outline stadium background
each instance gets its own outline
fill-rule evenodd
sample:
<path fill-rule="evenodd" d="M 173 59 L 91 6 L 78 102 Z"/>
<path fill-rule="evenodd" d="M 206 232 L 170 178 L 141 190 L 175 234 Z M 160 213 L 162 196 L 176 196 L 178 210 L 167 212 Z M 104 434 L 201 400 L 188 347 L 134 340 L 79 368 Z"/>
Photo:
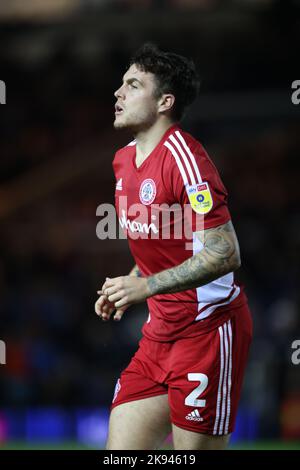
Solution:
<path fill-rule="evenodd" d="M 99 240 L 96 236 L 97 206 L 105 202 L 113 202 L 114 189 L 111 162 L 115 150 L 131 137 L 112 131 L 114 91 L 118 86 L 131 53 L 146 40 L 156 41 L 161 47 L 195 58 L 202 79 L 201 94 L 182 126 L 201 140 L 216 163 L 230 194 L 230 206 L 241 246 L 243 265 L 238 278 L 245 282 L 254 318 L 254 338 L 232 448 L 300 448 L 300 366 L 292 363 L 292 341 L 300 339 L 299 294 L 300 222 L 299 209 L 300 106 L 292 103 L 292 81 L 299 79 L 300 2 L 267 0 L 111 0 L 13 0 L 0 3 L 0 79 L 6 83 L 6 103 L 0 110 L 0 339 L 6 343 L 6 364 L 0 364 L 0 448 L 101 448 L 106 436 L 108 411 L 116 379 L 137 346 L 141 326 L 147 315 L 145 306 L 133 307 L 120 324 L 100 322 L 94 313 L 96 291 L 106 277 L 127 274 L 133 263 L 125 240 Z"/>

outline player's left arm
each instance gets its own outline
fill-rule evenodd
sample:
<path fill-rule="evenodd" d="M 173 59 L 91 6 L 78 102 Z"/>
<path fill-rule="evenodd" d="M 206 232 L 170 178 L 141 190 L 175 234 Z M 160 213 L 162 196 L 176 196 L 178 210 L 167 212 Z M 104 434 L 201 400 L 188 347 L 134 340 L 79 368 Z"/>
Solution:
<path fill-rule="evenodd" d="M 239 246 L 235 231 L 231 221 L 222 225 L 200 232 L 196 232 L 196 235 L 203 244 L 203 249 L 176 267 L 165 270 L 151 276 L 143 278 L 129 278 L 127 276 L 111 279 L 104 284 L 102 288 L 109 297 L 110 301 L 115 303 L 115 307 L 120 307 L 128 303 L 135 303 L 143 301 L 147 298 L 158 294 L 175 293 L 204 285 L 222 276 L 239 268 L 241 263 Z"/>
<path fill-rule="evenodd" d="M 177 292 L 201 286 L 206 284 L 222 276 L 239 268 L 241 263 L 239 246 L 235 231 L 232 222 L 230 221 L 220 226 L 200 232 L 196 232 L 196 236 L 199 238 L 203 245 L 203 249 L 199 252 L 176 267 L 163 271 L 147 278 L 148 287 L 152 295 Z"/>

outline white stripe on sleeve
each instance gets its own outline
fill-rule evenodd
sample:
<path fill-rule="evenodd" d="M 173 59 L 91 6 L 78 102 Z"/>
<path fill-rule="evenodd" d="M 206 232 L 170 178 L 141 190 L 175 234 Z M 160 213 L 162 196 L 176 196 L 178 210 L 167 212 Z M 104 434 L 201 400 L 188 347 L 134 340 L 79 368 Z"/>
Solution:
<path fill-rule="evenodd" d="M 189 156 L 192 164 L 194 168 L 196 175 L 197 183 L 201 183 L 203 181 L 202 180 L 199 168 L 197 164 L 194 156 L 190 149 L 186 143 L 186 142 L 182 135 L 179 131 L 175 131 L 175 135 L 177 136 L 186 152 Z"/>
<path fill-rule="evenodd" d="M 164 146 L 166 146 L 171 152 L 177 164 L 181 174 L 185 187 L 188 183 L 189 185 L 188 181 L 187 176 L 182 164 L 181 160 L 173 146 L 172 146 L 170 142 L 166 141 L 165 143 L 164 141 Z"/>
<path fill-rule="evenodd" d="M 196 181 L 190 164 L 188 156 L 187 156 L 182 147 L 179 143 L 174 136 L 175 135 L 170 135 L 170 139 L 172 142 L 177 148 L 184 162 L 190 177 L 191 184 L 194 185 L 196 184 Z"/>

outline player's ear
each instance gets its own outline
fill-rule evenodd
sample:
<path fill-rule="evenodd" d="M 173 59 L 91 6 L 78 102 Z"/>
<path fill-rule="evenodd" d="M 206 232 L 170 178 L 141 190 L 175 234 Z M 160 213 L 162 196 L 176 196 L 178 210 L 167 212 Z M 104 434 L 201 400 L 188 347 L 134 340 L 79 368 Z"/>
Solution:
<path fill-rule="evenodd" d="M 158 103 L 158 111 L 161 113 L 168 111 L 169 111 L 173 108 L 175 101 L 175 96 L 171 94 L 163 94 L 159 100 Z"/>

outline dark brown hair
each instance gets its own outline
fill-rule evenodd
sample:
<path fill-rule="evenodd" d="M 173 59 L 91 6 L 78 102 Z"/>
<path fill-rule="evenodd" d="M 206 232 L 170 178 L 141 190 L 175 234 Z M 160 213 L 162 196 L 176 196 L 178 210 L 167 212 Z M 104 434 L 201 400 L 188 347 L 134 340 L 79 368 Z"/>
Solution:
<path fill-rule="evenodd" d="M 130 65 L 135 64 L 140 70 L 154 74 L 157 84 L 155 95 L 158 98 L 164 94 L 169 93 L 174 95 L 175 99 L 175 104 L 173 114 L 174 119 L 180 120 L 187 106 L 191 104 L 197 96 L 199 88 L 199 78 L 193 61 L 183 56 L 174 53 L 161 51 L 157 46 L 151 43 L 146 43 L 134 54 L 130 61 Z"/>

